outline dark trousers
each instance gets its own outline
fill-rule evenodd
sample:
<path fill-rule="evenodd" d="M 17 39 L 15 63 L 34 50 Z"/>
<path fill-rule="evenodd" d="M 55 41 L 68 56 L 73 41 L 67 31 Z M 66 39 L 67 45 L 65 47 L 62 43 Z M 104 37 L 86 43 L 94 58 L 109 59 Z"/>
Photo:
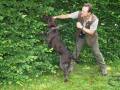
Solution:
<path fill-rule="evenodd" d="M 87 35 L 83 38 L 78 37 L 76 44 L 76 45 L 75 49 L 73 53 L 75 59 L 76 58 L 77 59 L 79 57 L 81 49 L 83 48 L 84 44 L 87 44 L 91 49 L 93 53 L 94 57 L 95 57 L 97 62 L 101 69 L 102 68 L 106 68 L 106 64 L 105 63 L 104 58 L 101 52 L 100 52 L 98 40 L 98 36 L 97 31 L 94 36 L 91 36 Z"/>

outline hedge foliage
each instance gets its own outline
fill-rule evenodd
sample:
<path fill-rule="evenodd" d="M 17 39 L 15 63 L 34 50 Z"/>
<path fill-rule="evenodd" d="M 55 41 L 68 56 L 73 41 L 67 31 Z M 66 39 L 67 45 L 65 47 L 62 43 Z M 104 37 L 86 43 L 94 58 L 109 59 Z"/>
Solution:
<path fill-rule="evenodd" d="M 87 2 L 88 2 L 92 3 L 94 8 L 93 9 L 94 13 L 99 17 L 99 25 L 98 29 L 100 46 L 101 51 L 103 54 L 107 62 L 112 62 L 120 60 L 120 53 L 119 55 L 120 49 L 120 14 L 119 10 L 120 6 L 120 0 L 66 0 L 14 0 L 0 0 L 0 82 L 2 83 L 6 83 L 6 81 L 10 83 L 13 82 L 19 83 L 19 81 L 30 80 L 31 76 L 35 76 L 37 77 L 43 74 L 44 73 L 56 73 L 56 70 L 58 67 L 59 58 L 55 52 L 47 46 L 46 41 L 46 36 L 45 32 L 47 32 L 46 23 L 44 22 L 42 17 L 45 15 L 57 15 L 69 13 L 79 10 L 81 10 L 82 5 Z M 60 31 L 62 39 L 72 53 L 75 46 L 75 34 L 74 34 L 76 30 L 75 23 L 77 21 L 68 19 L 69 20 L 56 20 L 58 24 L 66 24 L 66 26 L 60 29 Z M 82 57 L 85 62 L 93 62 L 91 57 L 93 57 L 90 52 L 89 48 L 87 48 L 81 53 Z"/>

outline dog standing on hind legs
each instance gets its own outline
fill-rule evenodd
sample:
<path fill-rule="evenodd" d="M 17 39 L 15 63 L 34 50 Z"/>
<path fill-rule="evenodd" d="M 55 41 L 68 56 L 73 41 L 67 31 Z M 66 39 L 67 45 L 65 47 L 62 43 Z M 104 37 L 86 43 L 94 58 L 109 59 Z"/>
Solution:
<path fill-rule="evenodd" d="M 51 16 L 47 16 L 45 17 L 48 23 L 48 30 L 49 28 L 47 40 L 50 47 L 52 47 L 60 56 L 60 67 L 62 70 L 64 74 L 64 82 L 68 81 L 68 76 L 73 67 L 72 65 L 73 55 L 71 54 L 70 53 L 61 40 L 60 37 L 58 30 L 59 27 L 57 26 L 54 20 Z"/>

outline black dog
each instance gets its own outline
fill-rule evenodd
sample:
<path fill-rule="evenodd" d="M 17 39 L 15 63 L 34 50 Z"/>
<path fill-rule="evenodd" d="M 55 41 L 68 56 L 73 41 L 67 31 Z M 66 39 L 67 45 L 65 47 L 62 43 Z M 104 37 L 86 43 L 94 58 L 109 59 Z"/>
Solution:
<path fill-rule="evenodd" d="M 70 72 L 72 68 L 72 66 L 71 62 L 73 59 L 72 53 L 71 55 L 68 50 L 63 43 L 60 38 L 59 31 L 58 33 L 58 28 L 53 18 L 49 16 L 46 18 L 48 22 L 48 30 L 49 28 L 47 40 L 50 47 L 51 46 L 58 54 L 59 52 L 60 58 L 60 68 L 63 70 L 64 74 L 64 80 L 65 82 L 68 81 L 68 75 Z"/>

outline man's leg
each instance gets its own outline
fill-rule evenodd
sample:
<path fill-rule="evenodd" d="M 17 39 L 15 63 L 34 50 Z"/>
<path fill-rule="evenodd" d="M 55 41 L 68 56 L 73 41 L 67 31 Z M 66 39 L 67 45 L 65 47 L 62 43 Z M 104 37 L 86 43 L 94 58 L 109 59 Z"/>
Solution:
<path fill-rule="evenodd" d="M 73 54 L 74 57 L 76 62 L 79 63 L 80 61 L 79 62 L 78 58 L 80 54 L 80 52 L 85 42 L 85 39 L 83 38 L 78 38 L 78 40 L 76 40 L 76 43 L 75 48 Z"/>
<path fill-rule="evenodd" d="M 99 45 L 97 40 L 92 46 L 92 50 L 95 57 L 97 61 L 97 62 L 100 67 L 102 75 L 107 75 L 107 68 L 105 63 L 104 58 L 102 54 L 99 49 Z"/>

